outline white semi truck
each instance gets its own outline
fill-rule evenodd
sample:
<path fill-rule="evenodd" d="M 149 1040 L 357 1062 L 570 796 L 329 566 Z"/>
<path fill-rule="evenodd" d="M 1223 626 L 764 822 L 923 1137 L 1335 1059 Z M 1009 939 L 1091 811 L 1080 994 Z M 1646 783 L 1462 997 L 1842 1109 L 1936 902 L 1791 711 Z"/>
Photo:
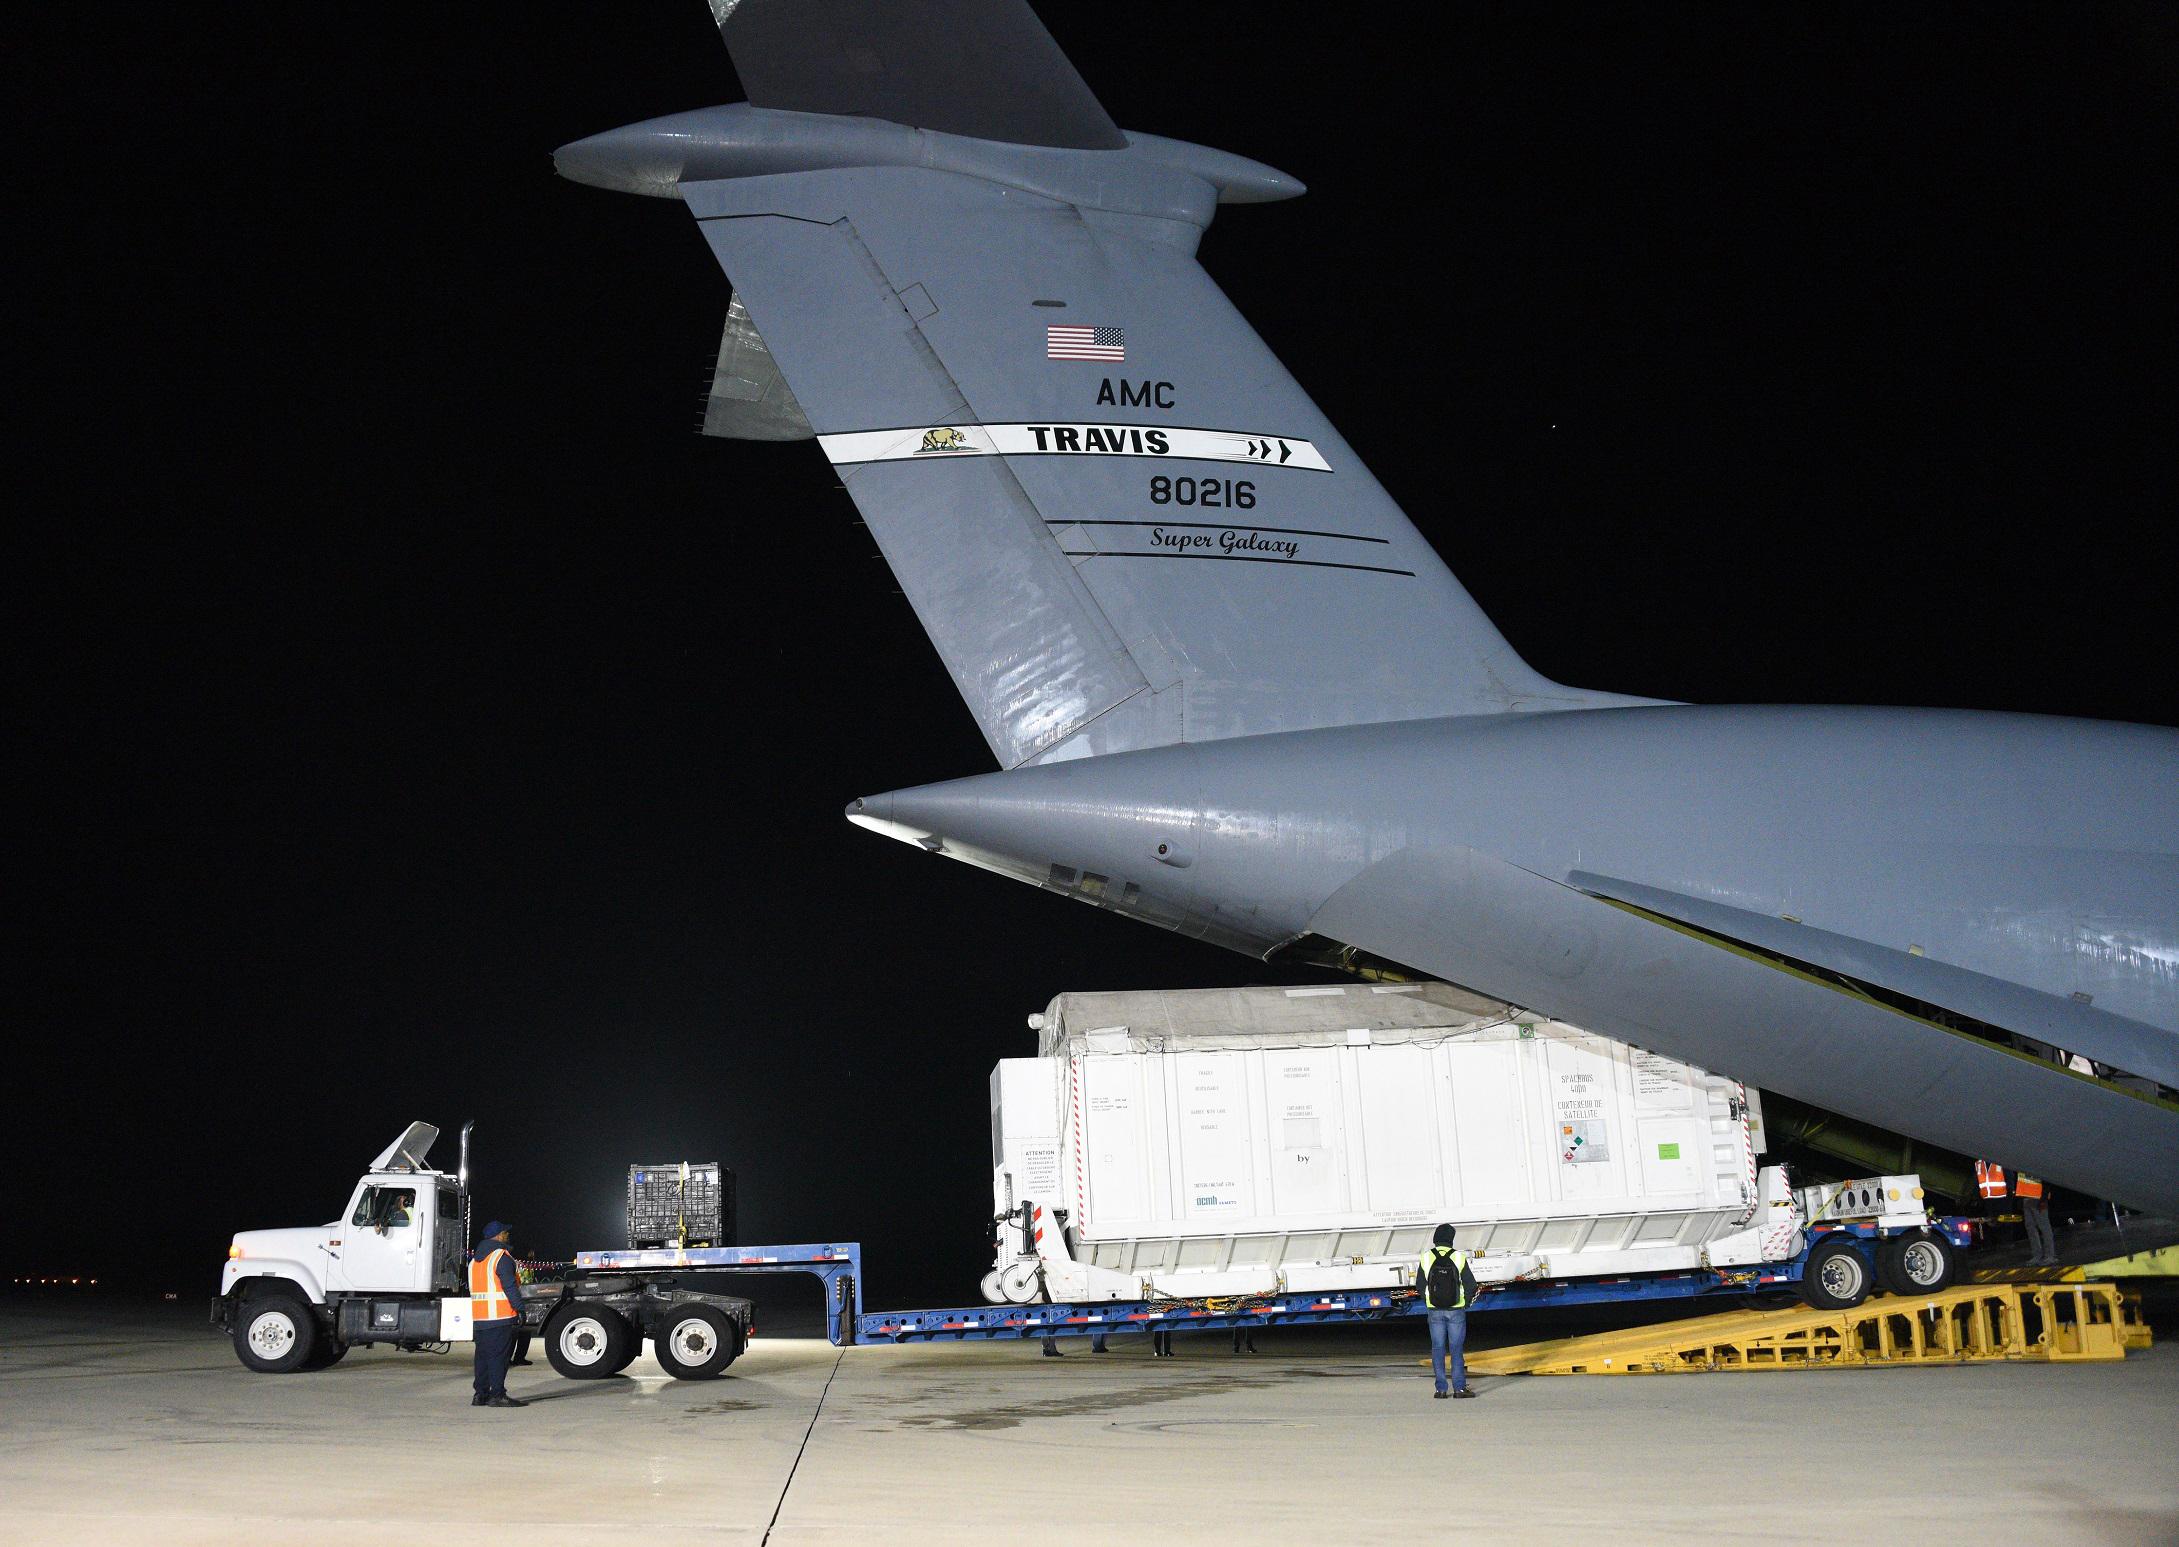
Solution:
<path fill-rule="evenodd" d="M 1955 1243 L 1929 1219 L 1917 1177 L 1890 1176 L 1795 1191 L 1782 1167 L 1764 1165 L 1760 1093 L 1695 1067 L 1434 983 L 1060 995 L 1033 1021 L 1039 1057 L 1002 1060 L 991 1075 L 996 1263 L 982 1285 L 988 1303 L 1139 1301 L 1404 1287 L 1436 1224 L 1454 1223 L 1484 1285 L 1803 1264 L 1794 1281 L 1814 1304 L 1855 1305 L 1878 1284 L 1903 1294 L 1940 1288 L 1954 1275 Z"/>
<path fill-rule="evenodd" d="M 472 1244 L 468 1174 L 469 1126 L 462 1130 L 460 1168 L 450 1175 L 425 1163 L 439 1129 L 417 1121 L 383 1151 L 353 1186 L 341 1216 L 324 1225 L 239 1232 L 233 1236 L 211 1320 L 231 1337 L 242 1364 L 262 1374 L 326 1368 L 355 1347 L 381 1343 L 414 1349 L 472 1341 L 467 1273 Z M 743 1351 L 754 1329 L 750 1301 L 680 1287 L 688 1272 L 670 1265 L 656 1270 L 579 1271 L 559 1280 L 527 1286 L 523 1330 L 541 1337 L 549 1362 L 563 1376 L 582 1380 L 616 1374 L 634 1360 L 647 1336 L 663 1369 L 679 1379 L 705 1379 L 719 1374 Z"/>

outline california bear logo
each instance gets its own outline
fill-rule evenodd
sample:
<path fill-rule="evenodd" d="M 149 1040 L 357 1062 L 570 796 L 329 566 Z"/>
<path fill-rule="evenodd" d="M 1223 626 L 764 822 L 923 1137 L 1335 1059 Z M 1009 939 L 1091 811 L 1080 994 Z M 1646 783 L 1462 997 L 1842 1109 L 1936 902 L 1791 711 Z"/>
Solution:
<path fill-rule="evenodd" d="M 938 452 L 972 450 L 966 437 L 960 429 L 950 427 L 927 430 L 918 452 Z"/>

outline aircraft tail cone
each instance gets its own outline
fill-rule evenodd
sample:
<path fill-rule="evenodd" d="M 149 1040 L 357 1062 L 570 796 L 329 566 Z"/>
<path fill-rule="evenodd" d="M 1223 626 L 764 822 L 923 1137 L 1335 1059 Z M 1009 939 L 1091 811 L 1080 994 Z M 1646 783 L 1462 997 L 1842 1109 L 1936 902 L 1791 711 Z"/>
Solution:
<path fill-rule="evenodd" d="M 1178 749 L 1017 769 L 863 797 L 849 804 L 844 814 L 857 825 L 960 861 L 1171 928 L 1186 928 L 1203 880 L 1192 765 Z"/>

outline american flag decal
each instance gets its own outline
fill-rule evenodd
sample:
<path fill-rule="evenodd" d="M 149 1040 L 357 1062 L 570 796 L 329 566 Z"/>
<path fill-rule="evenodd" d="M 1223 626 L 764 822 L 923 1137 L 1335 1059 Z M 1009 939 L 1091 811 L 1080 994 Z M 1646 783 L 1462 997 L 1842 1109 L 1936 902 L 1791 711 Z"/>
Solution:
<path fill-rule="evenodd" d="M 1047 326 L 1047 358 L 1053 360 L 1076 360 L 1120 362 L 1125 360 L 1124 330 L 1117 327 L 1097 327 L 1066 325 Z"/>

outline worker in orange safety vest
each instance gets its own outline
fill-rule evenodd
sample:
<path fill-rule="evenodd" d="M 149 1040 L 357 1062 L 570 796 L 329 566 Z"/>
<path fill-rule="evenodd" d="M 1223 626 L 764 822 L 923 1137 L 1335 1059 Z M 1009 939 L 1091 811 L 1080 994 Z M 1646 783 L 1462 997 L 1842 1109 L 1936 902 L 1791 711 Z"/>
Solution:
<path fill-rule="evenodd" d="M 520 1322 L 523 1299 L 517 1266 L 509 1248 L 511 1228 L 496 1219 L 487 1224 L 468 1267 L 475 1372 L 473 1406 L 520 1408 L 529 1404 L 506 1394 L 505 1381 Z"/>
<path fill-rule="evenodd" d="M 2007 1194 L 2006 1178 L 2003 1166 L 1984 1160 L 1977 1160 L 1974 1165 L 1976 1179 L 1979 1195 L 1986 1200 L 2003 1199 Z"/>

